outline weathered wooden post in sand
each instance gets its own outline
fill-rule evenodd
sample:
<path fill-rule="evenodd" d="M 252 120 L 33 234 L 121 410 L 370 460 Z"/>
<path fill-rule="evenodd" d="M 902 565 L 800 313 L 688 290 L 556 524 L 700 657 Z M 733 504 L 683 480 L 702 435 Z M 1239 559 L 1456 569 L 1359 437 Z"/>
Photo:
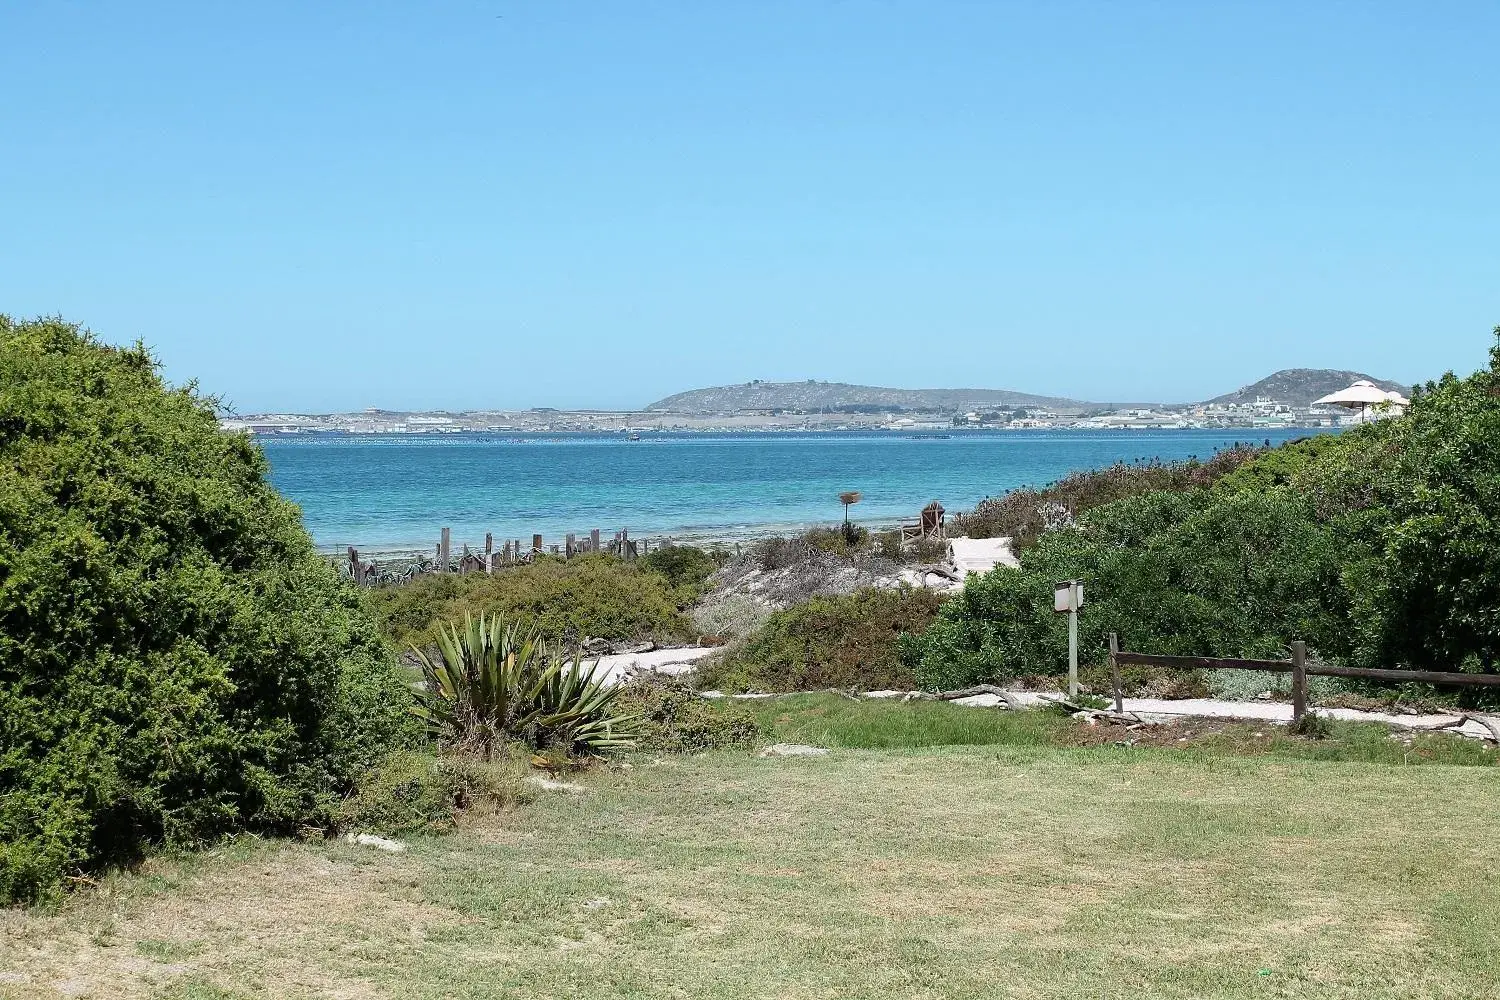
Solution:
<path fill-rule="evenodd" d="M 493 550 L 493 534 L 487 532 L 485 538 L 484 564 L 486 574 L 493 574 L 494 555 Z"/>
<path fill-rule="evenodd" d="M 590 551 L 597 553 L 600 549 L 600 528 L 591 529 L 589 541 Z"/>
<path fill-rule="evenodd" d="M 448 572 L 451 566 L 451 532 L 449 527 L 442 527 L 438 558 L 440 572 Z"/>

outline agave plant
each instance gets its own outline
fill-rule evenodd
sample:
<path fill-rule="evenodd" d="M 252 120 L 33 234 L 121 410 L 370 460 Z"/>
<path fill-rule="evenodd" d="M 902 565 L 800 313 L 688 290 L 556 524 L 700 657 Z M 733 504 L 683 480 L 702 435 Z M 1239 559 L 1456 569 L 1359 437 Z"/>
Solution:
<path fill-rule="evenodd" d="M 437 660 L 416 649 L 426 683 L 413 710 L 441 740 L 491 759 L 506 742 L 515 741 L 536 749 L 556 747 L 572 752 L 602 753 L 633 745 L 628 716 L 617 715 L 611 708 L 618 690 L 606 684 L 595 668 L 585 670 L 577 657 L 568 662 L 552 653 L 534 632 L 526 632 L 495 617 L 466 615 L 462 628 L 450 623 L 439 628 Z"/>

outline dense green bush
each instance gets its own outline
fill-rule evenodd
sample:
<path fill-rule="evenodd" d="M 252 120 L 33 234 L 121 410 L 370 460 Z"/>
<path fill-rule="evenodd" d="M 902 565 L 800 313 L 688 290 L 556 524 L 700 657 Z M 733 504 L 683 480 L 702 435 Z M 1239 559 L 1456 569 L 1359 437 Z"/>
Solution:
<path fill-rule="evenodd" d="M 1050 611 L 1053 582 L 1082 577 L 1088 598 L 1079 621 L 1085 658 L 1100 658 L 1107 632 L 1118 631 L 1128 648 L 1179 654 L 1281 657 L 1292 640 L 1306 640 L 1318 655 L 1347 665 L 1493 672 L 1500 667 L 1500 349 L 1497 345 L 1490 368 L 1463 380 L 1449 376 L 1416 392 L 1408 415 L 1351 429 L 1341 435 L 1283 446 L 1238 463 L 1210 485 L 1125 496 L 1041 532 L 1016 571 L 998 570 L 968 585 L 922 636 L 903 643 L 903 658 L 924 686 L 943 687 L 1056 671 L 1066 655 L 1065 621 Z M 1470 689 L 1459 700 L 1476 704 L 1484 697 Z"/>
<path fill-rule="evenodd" d="M 407 710 L 410 698 L 358 597 L 317 556 L 294 508 L 267 485 L 265 460 L 250 440 L 219 431 L 214 405 L 191 388 L 166 388 L 145 348 L 110 348 L 62 321 L 17 322 L 0 318 L 0 898 L 28 899 L 47 894 L 69 871 L 136 856 L 153 843 L 192 844 L 241 828 L 280 832 L 323 817 L 357 772 L 417 733 Z"/>
<path fill-rule="evenodd" d="M 915 678 L 898 656 L 898 643 L 903 634 L 921 632 L 937 612 L 943 597 L 928 590 L 904 588 L 896 590 L 864 590 L 848 596 L 818 597 L 771 615 L 763 626 L 744 641 L 729 648 L 719 662 L 707 664 L 699 670 L 699 686 L 730 690 L 791 691 L 819 690 L 831 687 L 866 689 L 910 689 Z"/>
<path fill-rule="evenodd" d="M 683 545 L 669 545 L 656 549 L 640 560 L 639 564 L 642 568 L 660 574 L 672 588 L 700 588 L 707 579 L 730 555 L 724 550 L 707 551 L 693 546 Z"/>
<path fill-rule="evenodd" d="M 588 555 L 565 561 L 545 557 L 534 564 L 483 574 L 421 576 L 409 583 L 367 590 L 366 600 L 392 643 L 400 649 L 434 643 L 441 622 L 462 620 L 465 614 L 497 614 L 552 641 L 573 642 L 587 638 L 690 641 L 694 629 L 680 609 L 693 595 L 674 589 L 663 575 L 605 555 Z"/>
<path fill-rule="evenodd" d="M 693 752 L 751 746 L 762 735 L 759 723 L 747 707 L 734 704 L 716 705 L 699 696 L 691 686 L 682 680 L 657 674 L 642 674 L 622 686 L 617 705 L 620 711 L 632 716 L 632 726 L 637 735 L 637 744 L 641 749 L 662 752 Z"/>

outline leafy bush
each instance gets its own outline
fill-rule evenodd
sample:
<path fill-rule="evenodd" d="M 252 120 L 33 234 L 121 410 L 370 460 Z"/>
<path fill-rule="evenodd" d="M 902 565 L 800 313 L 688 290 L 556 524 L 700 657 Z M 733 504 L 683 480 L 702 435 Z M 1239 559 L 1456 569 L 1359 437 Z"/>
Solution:
<path fill-rule="evenodd" d="M 535 750 L 558 749 L 567 752 L 603 753 L 633 745 L 626 719 L 611 709 L 618 692 L 575 659 L 567 663 L 549 652 L 541 639 L 495 617 L 466 616 L 462 630 L 451 624 L 439 630 L 437 660 L 418 650 L 425 681 L 419 704 L 412 709 L 448 747 L 476 752 L 487 762 L 508 742 L 520 742 Z"/>
<path fill-rule="evenodd" d="M 692 752 L 750 746 L 760 738 L 760 725 L 748 708 L 736 704 L 715 705 L 699 696 L 690 685 L 681 680 L 655 674 L 644 674 L 633 679 L 622 687 L 618 701 L 621 709 L 632 716 L 640 748 L 662 752 Z"/>
<path fill-rule="evenodd" d="M 661 575 L 672 588 L 700 588 L 707 579 L 728 558 L 728 553 L 721 550 L 709 551 L 686 545 L 670 545 L 657 549 L 641 559 L 639 563 L 643 568 Z"/>
<path fill-rule="evenodd" d="M 440 756 L 414 751 L 397 751 L 359 776 L 353 793 L 336 808 L 332 817 L 337 828 L 372 830 L 388 833 L 450 829 L 460 813 L 484 804 L 494 809 L 518 799 L 520 786 L 517 770 L 507 763 L 487 763 L 463 756 Z"/>
<path fill-rule="evenodd" d="M 944 598 L 928 590 L 904 588 L 896 590 L 866 590 L 844 597 L 818 597 L 772 615 L 756 633 L 727 650 L 721 662 L 707 664 L 699 670 L 700 685 L 734 690 L 801 691 L 832 687 L 866 689 L 911 688 L 913 673 L 899 660 L 898 643 L 903 634 L 921 632 L 937 612 Z"/>
<path fill-rule="evenodd" d="M 189 387 L 168 389 L 146 349 L 109 347 L 61 320 L 21 322 L 0 318 L 0 898 L 31 899 L 48 894 L 69 871 L 137 856 L 153 844 L 193 845 L 238 829 L 284 831 L 322 820 L 359 771 L 419 734 L 406 710 L 411 699 L 359 598 L 317 556 L 294 507 L 269 487 L 263 455 L 247 438 L 219 431 L 214 405 Z"/>
<path fill-rule="evenodd" d="M 442 622 L 461 620 L 467 614 L 497 615 L 552 642 L 574 642 L 589 638 L 620 640 L 640 639 L 666 642 L 691 640 L 695 630 L 680 610 L 692 595 L 676 592 L 663 575 L 605 555 L 587 555 L 569 560 L 543 559 L 531 565 L 504 569 L 493 574 L 435 575 L 421 576 L 407 584 L 376 588 L 366 592 L 366 600 L 391 642 L 398 648 L 428 645 L 436 641 Z"/>

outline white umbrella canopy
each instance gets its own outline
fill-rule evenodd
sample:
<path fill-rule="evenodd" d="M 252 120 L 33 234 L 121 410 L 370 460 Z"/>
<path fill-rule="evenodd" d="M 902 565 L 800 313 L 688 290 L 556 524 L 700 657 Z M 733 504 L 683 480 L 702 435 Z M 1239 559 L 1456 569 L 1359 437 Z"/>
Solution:
<path fill-rule="evenodd" d="M 1392 401 L 1388 394 L 1368 380 L 1359 380 L 1349 387 L 1324 396 L 1314 401 L 1314 405 L 1338 405 L 1355 408 Z"/>
<path fill-rule="evenodd" d="M 1368 380 L 1359 380 L 1349 387 L 1324 396 L 1314 401 L 1313 405 L 1337 405 L 1360 410 L 1362 417 L 1367 417 L 1369 406 L 1385 404 L 1405 407 L 1410 402 L 1398 393 L 1384 391 Z"/>

